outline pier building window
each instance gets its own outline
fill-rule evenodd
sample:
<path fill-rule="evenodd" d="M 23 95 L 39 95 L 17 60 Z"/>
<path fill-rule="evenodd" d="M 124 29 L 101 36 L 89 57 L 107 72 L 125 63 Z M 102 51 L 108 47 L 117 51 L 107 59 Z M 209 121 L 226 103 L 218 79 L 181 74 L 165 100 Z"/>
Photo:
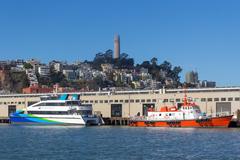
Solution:
<path fill-rule="evenodd" d="M 134 103 L 134 100 L 132 99 L 131 98 L 130 103 Z"/>
<path fill-rule="evenodd" d="M 145 99 L 141 99 L 141 102 L 145 102 Z"/>
<path fill-rule="evenodd" d="M 180 99 L 176 99 L 176 102 L 180 102 Z"/>
<path fill-rule="evenodd" d="M 164 103 L 168 102 L 168 99 L 164 99 L 163 102 Z"/>
<path fill-rule="evenodd" d="M 151 102 L 151 99 L 147 99 L 147 102 Z"/>
<path fill-rule="evenodd" d="M 235 97 L 235 101 L 240 101 L 240 98 L 239 97 Z"/>
<path fill-rule="evenodd" d="M 9 105 L 8 108 L 8 116 L 10 116 L 10 114 L 16 112 L 16 105 Z"/>
<path fill-rule="evenodd" d="M 201 102 L 205 102 L 206 100 L 206 98 L 201 98 Z"/>
<path fill-rule="evenodd" d="M 100 100 L 100 103 L 103 103 L 103 100 Z"/>
<path fill-rule="evenodd" d="M 135 102 L 138 103 L 141 101 L 138 99 L 136 99 Z"/>
<path fill-rule="evenodd" d="M 93 103 L 93 100 L 90 100 L 90 103 Z"/>
<path fill-rule="evenodd" d="M 227 101 L 233 101 L 233 98 L 231 97 L 227 99 L 229 100 Z"/>
<path fill-rule="evenodd" d="M 21 104 L 21 102 L 18 102 L 18 104 Z"/>
<path fill-rule="evenodd" d="M 113 101 L 116 103 L 118 103 L 118 100 Z"/>
<path fill-rule="evenodd" d="M 221 98 L 221 101 L 226 101 L 226 98 Z"/>
<path fill-rule="evenodd" d="M 156 99 L 152 99 L 152 102 L 156 102 Z"/>
<path fill-rule="evenodd" d="M 229 114 L 230 116 L 231 112 L 231 102 L 217 102 L 216 105 L 216 111 L 217 115 L 221 116 L 222 115 L 228 115 Z"/>
<path fill-rule="evenodd" d="M 129 101 L 130 100 L 125 100 L 125 103 L 128 103 Z"/>
<path fill-rule="evenodd" d="M 113 100 L 109 100 L 109 103 L 113 103 Z"/>
<path fill-rule="evenodd" d="M 95 103 L 98 103 L 98 100 L 95 100 Z"/>
<path fill-rule="evenodd" d="M 105 100 L 104 103 L 108 103 L 108 100 Z"/>
<path fill-rule="evenodd" d="M 3 103 L 6 105 L 6 102 Z"/>
<path fill-rule="evenodd" d="M 123 103 L 123 100 L 118 101 L 122 103 Z"/>
<path fill-rule="evenodd" d="M 212 102 L 212 98 L 208 98 L 207 100 L 208 102 Z"/>
<path fill-rule="evenodd" d="M 217 101 L 219 101 L 219 98 L 214 98 L 215 103 Z"/>
<path fill-rule="evenodd" d="M 111 104 L 111 117 L 122 117 L 122 104 Z"/>

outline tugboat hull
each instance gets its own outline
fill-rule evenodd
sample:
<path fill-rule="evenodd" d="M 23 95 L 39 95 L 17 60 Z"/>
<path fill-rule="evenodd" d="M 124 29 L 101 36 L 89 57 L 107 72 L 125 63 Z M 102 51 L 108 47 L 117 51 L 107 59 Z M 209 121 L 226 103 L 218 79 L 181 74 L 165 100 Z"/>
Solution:
<path fill-rule="evenodd" d="M 163 121 L 145 120 L 131 120 L 130 122 L 130 126 L 139 127 L 194 127 L 198 128 L 203 127 L 228 127 L 233 116 L 231 115 L 232 116 L 215 117 L 206 119 L 202 119 L 184 120 L 169 120 Z"/>

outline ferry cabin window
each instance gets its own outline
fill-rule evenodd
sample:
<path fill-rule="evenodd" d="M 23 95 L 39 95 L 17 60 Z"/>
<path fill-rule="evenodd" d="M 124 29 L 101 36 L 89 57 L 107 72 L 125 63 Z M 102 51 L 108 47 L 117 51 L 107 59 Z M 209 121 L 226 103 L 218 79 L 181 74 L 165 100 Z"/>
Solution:
<path fill-rule="evenodd" d="M 138 103 L 141 101 L 138 99 L 136 99 L 135 102 Z"/>
<path fill-rule="evenodd" d="M 95 103 L 98 103 L 98 100 L 95 100 Z"/>
<path fill-rule="evenodd" d="M 109 103 L 113 103 L 113 100 L 109 100 Z"/>
<path fill-rule="evenodd" d="M 130 103 L 134 103 L 134 100 L 132 99 L 131 98 Z"/>
<path fill-rule="evenodd" d="M 104 103 L 108 103 L 108 100 L 104 100 Z"/>
<path fill-rule="evenodd" d="M 92 111 L 90 110 L 81 110 L 76 112 L 79 114 L 82 115 L 92 115 Z"/>
<path fill-rule="evenodd" d="M 68 106 L 79 106 L 80 105 L 80 101 L 67 101 L 66 104 Z"/>
<path fill-rule="evenodd" d="M 28 114 L 41 114 L 54 115 L 68 115 L 68 112 L 64 111 L 28 111 Z"/>
<path fill-rule="evenodd" d="M 152 102 L 156 102 L 156 99 L 152 99 Z"/>
<path fill-rule="evenodd" d="M 147 102 L 151 102 L 151 99 L 147 99 Z"/>
<path fill-rule="evenodd" d="M 118 101 L 122 103 L 123 103 L 123 100 Z"/>
<path fill-rule="evenodd" d="M 219 98 L 214 98 L 215 103 L 217 101 L 219 101 Z"/>
<path fill-rule="evenodd" d="M 46 106 L 46 103 L 42 103 L 44 102 L 40 103 L 34 106 L 34 107 L 41 106 Z"/>
<path fill-rule="evenodd" d="M 65 103 L 46 103 L 46 106 L 65 106 Z"/>
<path fill-rule="evenodd" d="M 130 100 L 125 100 L 125 103 L 128 103 L 129 101 Z"/>
<path fill-rule="evenodd" d="M 227 99 L 229 100 L 227 101 L 233 101 L 233 98 L 231 97 Z"/>

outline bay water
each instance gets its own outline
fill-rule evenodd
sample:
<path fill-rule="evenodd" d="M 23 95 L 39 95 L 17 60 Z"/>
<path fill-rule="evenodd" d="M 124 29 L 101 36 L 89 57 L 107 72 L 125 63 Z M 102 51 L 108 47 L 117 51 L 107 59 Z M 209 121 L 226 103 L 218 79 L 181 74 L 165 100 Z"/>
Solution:
<path fill-rule="evenodd" d="M 176 160 L 185 159 L 204 160 L 202 159 L 226 160 L 231 159 L 233 160 L 240 159 L 240 129 L 236 128 L 202 128 L 198 129 L 190 128 L 144 128 L 108 126 L 83 127 L 77 126 L 46 126 L 12 125 L 0 125 L 0 160 L 26 160 L 30 159 L 43 160 L 51 160 L 55 159 L 60 160 L 92 160 L 96 159 L 101 160 L 126 160 L 130 159 L 137 160 L 156 160 L 163 160 L 172 159 Z"/>

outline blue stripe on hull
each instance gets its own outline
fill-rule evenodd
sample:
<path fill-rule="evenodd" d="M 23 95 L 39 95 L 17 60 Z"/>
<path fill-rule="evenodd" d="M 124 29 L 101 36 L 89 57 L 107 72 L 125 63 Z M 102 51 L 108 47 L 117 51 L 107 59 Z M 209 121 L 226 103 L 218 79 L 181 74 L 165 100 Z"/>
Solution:
<path fill-rule="evenodd" d="M 39 118 L 30 117 L 22 116 L 24 117 L 17 116 L 13 116 L 11 117 L 10 118 L 10 122 L 13 123 L 26 123 L 24 122 L 28 123 L 32 123 L 47 124 L 61 124 L 61 122 L 50 122 L 46 120 L 43 120 Z"/>

